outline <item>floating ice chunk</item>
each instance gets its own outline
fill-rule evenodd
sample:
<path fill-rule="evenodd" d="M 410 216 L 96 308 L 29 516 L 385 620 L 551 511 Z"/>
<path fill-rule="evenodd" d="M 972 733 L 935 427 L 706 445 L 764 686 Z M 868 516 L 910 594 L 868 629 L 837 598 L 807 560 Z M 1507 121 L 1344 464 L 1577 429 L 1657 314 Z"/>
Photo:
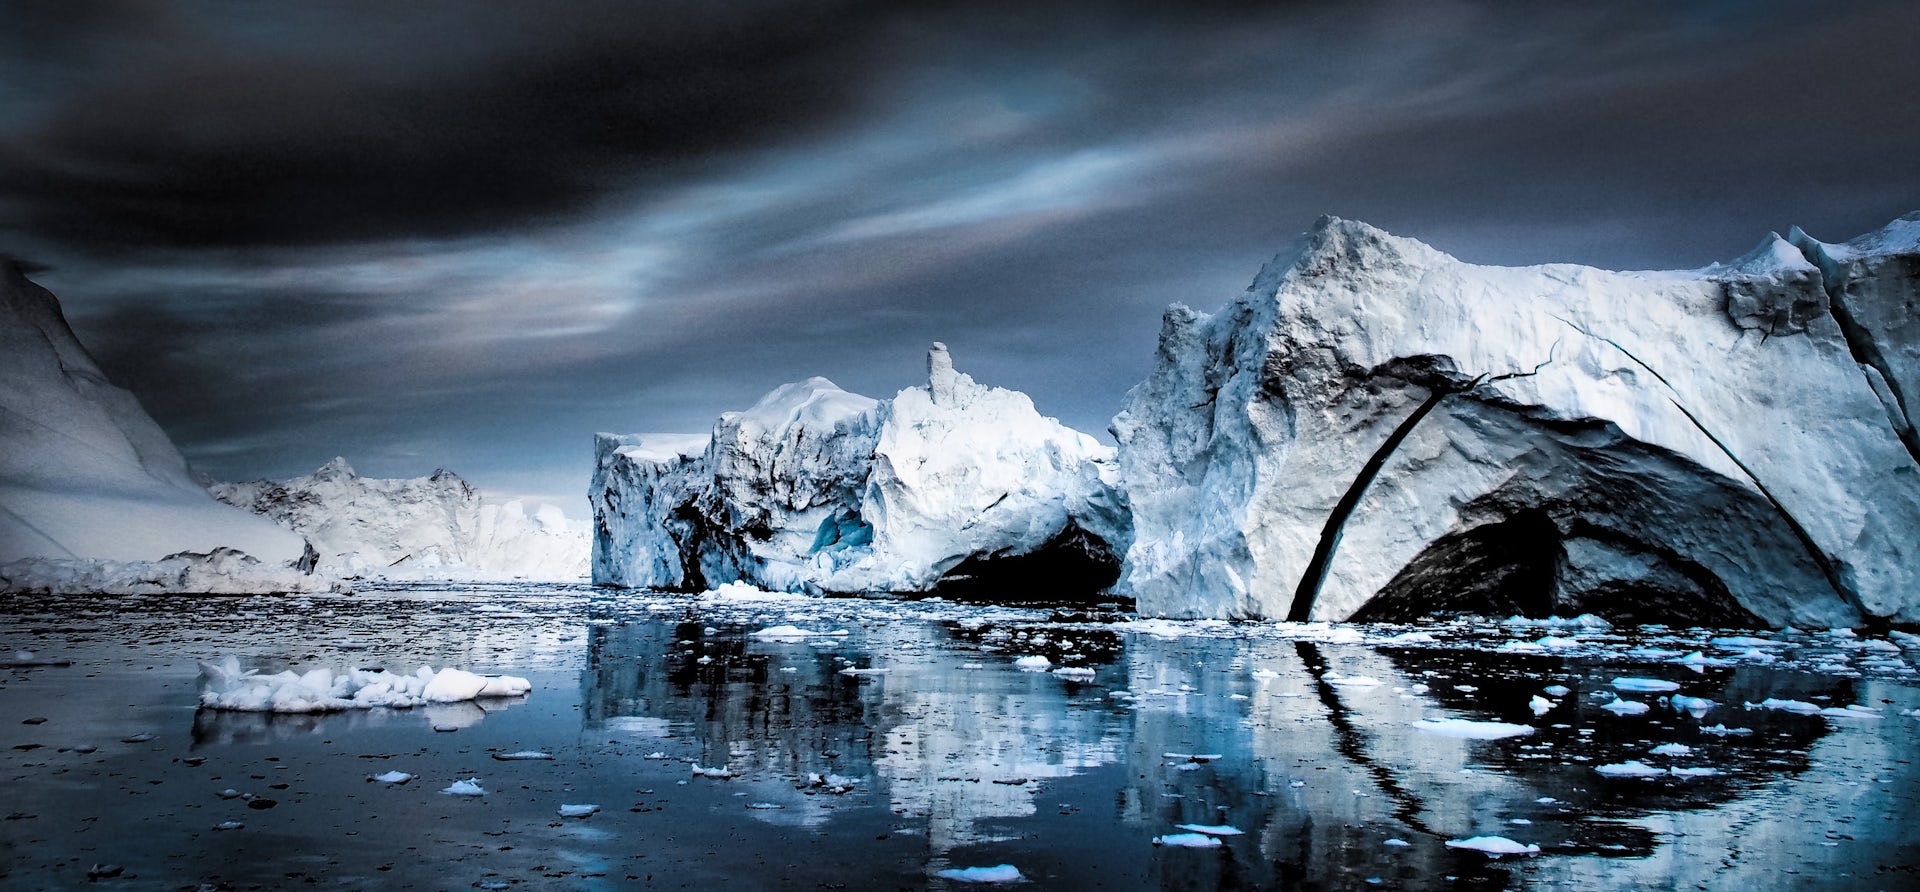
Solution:
<path fill-rule="evenodd" d="M 1543 692 L 1551 696 L 1558 697 L 1564 697 L 1571 693 L 1571 689 L 1563 685 L 1554 684 L 1543 688 Z"/>
<path fill-rule="evenodd" d="M 730 602 L 789 601 L 806 600 L 807 596 L 794 594 L 771 592 L 760 589 L 748 583 L 735 581 L 721 583 L 717 588 L 700 593 L 701 599 L 713 599 Z"/>
<path fill-rule="evenodd" d="M 414 779 L 415 775 L 396 770 L 391 770 L 380 774 L 369 776 L 370 781 L 391 785 L 398 785 L 405 784 Z"/>
<path fill-rule="evenodd" d="M 1014 660 L 1013 665 L 1024 671 L 1047 671 L 1052 665 L 1051 660 L 1041 655 L 1029 655 L 1020 657 Z"/>
<path fill-rule="evenodd" d="M 1768 698 L 1756 704 L 1750 702 L 1746 704 L 1749 709 L 1756 708 L 1777 710 L 1806 715 L 1820 714 L 1823 708 L 1810 702 L 1775 698 Z"/>
<path fill-rule="evenodd" d="M 1389 847 L 1409 847 L 1413 844 L 1403 839 L 1395 838 L 1391 838 L 1384 841 L 1382 844 Z"/>
<path fill-rule="evenodd" d="M 1422 632 L 1404 632 L 1385 639 L 1382 643 L 1389 645 L 1424 643 L 1437 643 L 1437 639 L 1430 634 Z"/>
<path fill-rule="evenodd" d="M 142 743 L 149 742 L 156 739 L 156 735 L 150 732 L 141 732 L 122 738 L 122 742 L 127 743 Z"/>
<path fill-rule="evenodd" d="M 1718 705 L 1713 700 L 1682 695 L 1675 695 L 1668 701 L 1674 709 L 1688 712 L 1698 718 Z"/>
<path fill-rule="evenodd" d="M 1680 689 L 1680 685 L 1674 682 L 1660 679 L 1633 677 L 1617 677 L 1612 682 L 1612 686 L 1618 691 L 1645 693 L 1660 693 L 1676 691 Z"/>
<path fill-rule="evenodd" d="M 1637 760 L 1630 760 L 1623 763 L 1618 763 L 1602 765 L 1595 768 L 1595 772 L 1608 777 L 1625 777 L 1642 778 L 1667 776 L 1667 770 L 1649 765 Z"/>
<path fill-rule="evenodd" d="M 440 792 L 447 795 L 472 797 L 485 795 L 486 791 L 479 785 L 478 777 L 460 781 L 454 783 Z"/>
<path fill-rule="evenodd" d="M 532 685 L 527 679 L 510 676 L 482 676 L 454 668 L 439 670 L 424 666 L 409 675 L 379 670 L 316 668 L 303 673 L 288 671 L 266 676 L 242 670 L 236 657 L 229 656 L 217 663 L 200 663 L 200 704 L 218 710 L 287 713 L 310 713 L 381 707 L 407 708 L 429 704 L 467 701 L 482 697 L 514 696 L 530 692 Z"/>
<path fill-rule="evenodd" d="M 1536 716 L 1541 716 L 1552 710 L 1557 704 L 1553 701 L 1539 695 L 1535 695 L 1530 699 L 1529 706 Z"/>
<path fill-rule="evenodd" d="M 1279 677 L 1279 673 L 1268 669 L 1258 669 L 1251 672 L 1251 677 L 1263 681 L 1270 681 Z"/>
<path fill-rule="evenodd" d="M 800 640 L 814 636 L 816 633 L 806 630 L 790 624 L 783 624 L 766 628 L 750 633 L 751 637 L 766 640 Z"/>
<path fill-rule="evenodd" d="M 944 869 L 937 872 L 937 876 L 950 880 L 969 883 L 1009 883 L 1022 882 L 1024 878 L 1015 866 L 1007 864 L 988 867 L 975 867 Z"/>
<path fill-rule="evenodd" d="M 1721 773 L 1720 769 L 1712 767 L 1675 767 L 1671 769 L 1672 776 L 1683 778 L 1716 776 Z"/>
<path fill-rule="evenodd" d="M 1418 730 L 1442 736 L 1463 739 L 1492 740 L 1533 734 L 1535 728 L 1526 725 L 1489 721 L 1474 721 L 1461 719 L 1418 720 L 1412 724 Z"/>
<path fill-rule="evenodd" d="M 692 763 L 690 772 L 694 775 L 718 779 L 732 778 L 736 775 L 728 768 L 724 766 L 704 768 L 697 763 Z"/>
<path fill-rule="evenodd" d="M 1351 687 L 1375 687 L 1380 686 L 1384 683 L 1375 677 L 1361 675 L 1357 676 L 1348 676 L 1330 672 L 1326 674 L 1325 681 L 1332 684 Z"/>
<path fill-rule="evenodd" d="M 1654 755 L 1671 756 L 1685 756 L 1693 753 L 1694 749 L 1688 745 L 1676 743 L 1668 743 L 1654 747 L 1649 752 Z"/>
<path fill-rule="evenodd" d="M 1699 730 L 1703 733 L 1718 736 L 1744 736 L 1753 734 L 1752 728 L 1729 728 L 1722 724 L 1718 724 L 1714 726 L 1703 727 Z"/>
<path fill-rule="evenodd" d="M 212 826 L 211 830 L 220 831 L 228 831 L 244 829 L 244 822 L 228 820 Z"/>
<path fill-rule="evenodd" d="M 1822 709 L 1819 713 L 1825 717 L 1831 718 L 1876 720 L 1884 718 L 1884 714 L 1880 709 L 1858 705 L 1850 705 L 1845 707 L 1837 707 Z"/>
<path fill-rule="evenodd" d="M 558 816 L 565 818 L 585 818 L 597 813 L 601 807 L 597 804 L 561 804 L 558 809 Z"/>
<path fill-rule="evenodd" d="M 870 667 L 862 668 L 849 666 L 839 670 L 839 674 L 851 676 L 862 676 L 883 675 L 889 673 L 892 669 L 883 667 L 879 668 Z"/>
<path fill-rule="evenodd" d="M 1496 858 L 1507 855 L 1538 855 L 1541 850 L 1537 844 L 1522 844 L 1508 838 L 1495 836 L 1479 836 L 1461 840 L 1449 840 L 1444 844 L 1449 848 L 1479 851 Z"/>
<path fill-rule="evenodd" d="M 981 670 L 986 668 L 984 664 L 978 663 L 965 663 L 958 666 L 962 670 Z"/>
<path fill-rule="evenodd" d="M 1091 681 L 1096 677 L 1095 669 L 1082 667 L 1063 667 L 1053 670 L 1053 674 L 1069 680 L 1080 681 Z"/>
<path fill-rule="evenodd" d="M 1244 830 L 1228 825 L 1178 824 L 1177 829 L 1213 836 L 1235 836 L 1244 834 Z"/>
<path fill-rule="evenodd" d="M 1479 690 L 1478 686 L 1467 684 L 1458 684 L 1454 686 L 1455 691 L 1470 693 L 1476 692 Z"/>
<path fill-rule="evenodd" d="M 1646 703 L 1621 699 L 1617 697 L 1610 703 L 1602 706 L 1601 708 L 1615 713 L 1619 715 L 1637 715 L 1647 713 L 1650 708 Z"/>
<path fill-rule="evenodd" d="M 1534 642 L 1544 649 L 1555 650 L 1571 649 L 1580 646 L 1581 642 L 1574 638 L 1547 635 Z"/>
<path fill-rule="evenodd" d="M 1693 651 L 1685 656 L 1676 658 L 1674 662 L 1696 668 L 1712 666 L 1721 667 L 1732 665 L 1733 661 L 1719 658 L 1708 657 L 1701 651 Z"/>
<path fill-rule="evenodd" d="M 493 753 L 491 758 L 501 761 L 550 760 L 554 758 L 549 752 L 527 750 L 508 753 Z"/>
<path fill-rule="evenodd" d="M 1157 836 L 1152 839 L 1152 844 L 1158 846 L 1198 848 L 1210 848 L 1222 846 L 1221 841 L 1216 837 L 1200 833 L 1179 833 Z"/>
<path fill-rule="evenodd" d="M 1709 644 L 1722 649 L 1735 650 L 1778 645 L 1779 642 L 1748 636 L 1727 636 L 1710 639 Z"/>

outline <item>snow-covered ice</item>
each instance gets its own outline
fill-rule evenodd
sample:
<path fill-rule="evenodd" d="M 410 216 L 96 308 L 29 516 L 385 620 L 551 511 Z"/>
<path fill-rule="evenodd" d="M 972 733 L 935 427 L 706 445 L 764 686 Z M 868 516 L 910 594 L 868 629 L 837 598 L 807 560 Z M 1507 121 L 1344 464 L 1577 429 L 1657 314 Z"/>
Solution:
<path fill-rule="evenodd" d="M 1536 730 L 1531 726 L 1493 721 L 1479 721 L 1459 719 L 1417 720 L 1412 726 L 1421 731 L 1441 736 L 1477 740 L 1494 740 L 1533 734 Z"/>
<path fill-rule="evenodd" d="M 1210 848 L 1219 847 L 1223 844 L 1220 839 L 1208 834 L 1190 832 L 1188 833 L 1168 834 L 1154 837 L 1152 841 L 1153 845 L 1180 848 Z"/>
<path fill-rule="evenodd" d="M 1537 844 L 1523 844 L 1504 837 L 1494 836 L 1477 836 L 1465 839 L 1449 840 L 1444 844 L 1449 848 L 1478 851 L 1486 854 L 1490 857 L 1499 857 L 1509 855 L 1538 855 L 1541 850 Z"/>
<path fill-rule="evenodd" d="M 993 866 L 981 866 L 943 869 L 936 872 L 936 876 L 946 879 L 966 883 L 988 883 L 993 884 L 1021 882 L 1025 879 L 1017 868 L 1009 863 Z"/>
<path fill-rule="evenodd" d="M 460 702 L 485 697 L 510 697 L 530 693 L 532 685 L 527 679 L 513 676 L 483 676 L 455 668 L 437 670 L 424 666 L 409 675 L 379 670 L 317 668 L 299 673 L 289 670 L 267 676 L 241 669 L 238 659 L 230 656 L 216 663 L 201 663 L 199 705 L 213 709 L 250 712 L 311 713 L 382 707 L 407 708 L 430 704 Z"/>

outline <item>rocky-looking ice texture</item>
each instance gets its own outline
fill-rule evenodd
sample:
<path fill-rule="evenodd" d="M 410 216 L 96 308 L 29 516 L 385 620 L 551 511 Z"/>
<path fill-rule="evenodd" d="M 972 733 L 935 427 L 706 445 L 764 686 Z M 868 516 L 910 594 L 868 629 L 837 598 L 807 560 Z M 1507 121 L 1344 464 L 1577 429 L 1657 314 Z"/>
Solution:
<path fill-rule="evenodd" d="M 590 494 L 595 513 L 593 577 L 597 583 L 695 591 L 736 580 L 776 590 L 816 592 L 1014 590 L 1035 596 L 1092 594 L 1111 584 L 1128 535 L 1126 509 L 1114 479 L 1110 447 L 1039 414 L 1025 394 L 981 385 L 954 370 L 945 345 L 935 344 L 929 355 L 929 382 L 882 402 L 844 391 L 823 377 L 781 386 L 747 411 L 722 415 L 707 439 L 665 435 L 598 436 L 596 470 Z"/>
<path fill-rule="evenodd" d="M 1213 317 L 1177 305 L 1166 313 L 1155 369 L 1113 424 L 1135 525 L 1121 585 L 1148 615 L 1285 619 L 1400 618 L 1433 611 L 1605 615 L 1727 624 L 1853 625 L 1864 620 L 1920 621 L 1920 481 L 1907 403 L 1919 389 L 1920 215 L 1909 215 L 1880 232 L 1840 245 L 1771 236 L 1745 258 L 1691 272 L 1612 272 L 1570 265 L 1479 267 L 1356 222 L 1322 218 L 1297 252 L 1274 260 L 1246 293 Z"/>
<path fill-rule="evenodd" d="M 543 505 L 529 516 L 520 500 L 499 504 L 484 503 L 480 492 L 452 471 L 440 470 L 427 477 L 392 479 L 359 477 L 343 458 L 336 458 L 310 475 L 286 480 L 212 484 L 212 493 L 223 501 L 264 516 L 306 537 L 316 550 L 318 571 L 332 574 L 445 579 L 512 577 L 551 581 L 576 580 L 586 576 L 589 548 L 585 524 L 569 521 L 557 507 Z"/>
<path fill-rule="evenodd" d="M 130 393 L 110 383 L 67 324 L 55 296 L 26 278 L 19 264 L 0 257 L 0 564 L 22 559 L 129 562 L 157 561 L 175 553 L 213 554 L 219 548 L 239 549 L 274 570 L 299 561 L 306 551 L 300 537 L 259 518 L 217 502 L 193 479 L 181 454 Z"/>

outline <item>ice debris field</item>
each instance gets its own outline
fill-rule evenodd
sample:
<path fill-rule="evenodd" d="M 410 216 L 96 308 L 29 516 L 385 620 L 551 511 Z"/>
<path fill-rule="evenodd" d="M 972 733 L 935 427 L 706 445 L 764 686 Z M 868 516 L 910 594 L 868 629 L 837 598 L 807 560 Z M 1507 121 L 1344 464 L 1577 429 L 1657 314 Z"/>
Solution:
<path fill-rule="evenodd" d="M 1633 888 L 1656 884 L 1893 888 L 1920 860 L 1902 826 L 1920 794 L 1910 757 L 1920 724 L 1919 637 L 1838 630 L 1742 630 L 1616 625 L 1591 617 L 1354 624 L 1142 620 L 1114 608 L 1032 609 L 925 599 L 819 599 L 734 586 L 693 596 L 532 585 L 390 586 L 346 596 L 239 598 L 189 604 L 165 598 L 11 598 L 0 626 L 0 711 L 20 717 L 0 758 L 11 794 L 0 842 L 25 855 L 0 868 L 5 884 L 70 886 L 98 864 L 123 868 L 116 881 L 161 884 L 523 885 L 606 881 L 716 883 L 1159 887 L 1174 882 L 1198 887 Z M 275 839 L 273 852 L 239 864 L 225 854 L 252 839 Z M 92 709 L 107 696 L 128 709 Z"/>

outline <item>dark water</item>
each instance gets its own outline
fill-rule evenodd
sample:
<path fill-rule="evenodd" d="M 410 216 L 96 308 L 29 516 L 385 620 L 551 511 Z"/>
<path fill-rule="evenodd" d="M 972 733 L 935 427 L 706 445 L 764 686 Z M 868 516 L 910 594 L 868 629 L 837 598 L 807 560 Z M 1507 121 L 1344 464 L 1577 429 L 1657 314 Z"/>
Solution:
<path fill-rule="evenodd" d="M 1896 889 L 1920 886 L 1920 836 L 1904 825 L 1917 797 L 1913 653 L 1892 642 L 1797 632 L 1713 645 L 1714 630 L 1549 628 L 1460 622 L 1419 629 L 1117 622 L 1119 615 L 858 600 L 738 601 L 622 596 L 575 588 L 387 589 L 333 598 L 5 599 L 0 648 L 71 664 L 0 669 L 0 888 L 968 888 L 938 871 L 1010 863 L 1039 888 L 1255 888 Z M 306 717 L 196 710 L 196 661 L 231 654 L 253 668 L 458 666 L 530 677 L 535 692 L 517 700 Z M 1604 710 L 1619 676 L 1666 679 L 1719 705 L 1699 716 L 1671 708 L 1660 693 L 1621 693 L 1650 707 L 1638 716 Z M 1496 740 L 1456 739 L 1416 728 L 1422 718 L 1525 723 L 1535 733 Z M 1154 845 L 1184 823 L 1241 829 L 1206 850 Z M 1629 761 L 1718 772 L 1697 777 L 1609 778 L 1594 769 Z M 1491 835 L 1541 847 L 1540 855 L 1494 858 L 1446 842 Z M 1879 711 L 1842 718 L 1744 706 L 1770 698 Z M 780 624 L 843 634 L 776 640 L 749 634 Z M 1021 671 L 1018 656 L 1039 656 L 1083 672 Z M 489 794 L 467 800 L 438 791 L 472 776 Z M 1570 688 L 1537 716 L 1529 701 L 1552 684 Z M 400 787 L 365 780 L 390 769 L 419 775 Z M 588 819 L 558 818 L 560 804 L 601 805 Z M 499 761 L 495 754 L 541 749 L 553 760 Z M 117 876 L 87 880 L 96 864 L 121 867 Z M 695 775 L 691 766 L 726 768 L 728 779 Z M 1651 754 L 1662 743 L 1692 747 L 1686 755 Z M 1710 666 L 1673 662 L 1698 650 Z"/>

